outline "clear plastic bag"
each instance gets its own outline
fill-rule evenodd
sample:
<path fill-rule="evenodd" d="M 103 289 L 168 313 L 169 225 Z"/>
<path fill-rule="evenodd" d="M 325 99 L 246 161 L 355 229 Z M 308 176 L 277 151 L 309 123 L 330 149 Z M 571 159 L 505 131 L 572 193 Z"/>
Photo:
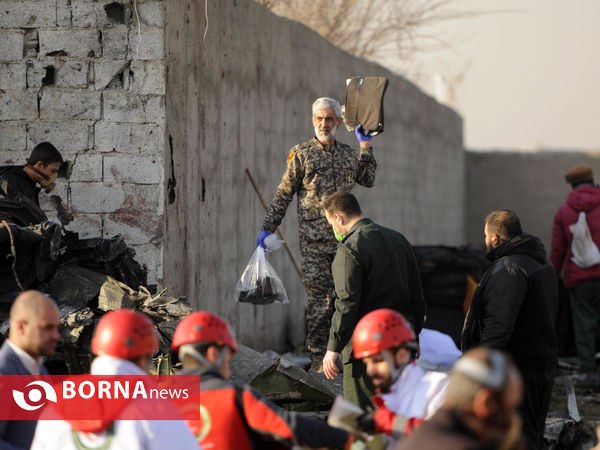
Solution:
<path fill-rule="evenodd" d="M 234 294 L 236 302 L 244 302 L 258 305 L 262 305 L 274 303 L 290 303 L 282 282 L 280 278 L 267 260 L 265 255 L 265 251 L 260 245 L 256 249 L 235 288 Z"/>

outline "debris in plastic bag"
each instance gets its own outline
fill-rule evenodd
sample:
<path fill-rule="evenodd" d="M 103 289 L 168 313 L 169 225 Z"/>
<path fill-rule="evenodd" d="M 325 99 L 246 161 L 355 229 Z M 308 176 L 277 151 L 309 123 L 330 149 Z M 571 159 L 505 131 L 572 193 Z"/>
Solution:
<path fill-rule="evenodd" d="M 258 305 L 262 305 L 274 303 L 290 303 L 281 280 L 266 258 L 264 249 L 258 245 L 235 288 L 234 298 L 238 302 L 243 302 Z"/>

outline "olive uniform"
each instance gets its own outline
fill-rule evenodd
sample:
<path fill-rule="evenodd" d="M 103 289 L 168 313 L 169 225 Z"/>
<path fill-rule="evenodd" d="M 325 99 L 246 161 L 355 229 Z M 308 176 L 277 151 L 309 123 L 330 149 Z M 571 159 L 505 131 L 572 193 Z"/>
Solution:
<path fill-rule="evenodd" d="M 363 218 L 355 223 L 337 249 L 332 269 L 337 297 L 335 301 L 335 312 L 332 319 L 327 350 L 342 353 L 344 365 L 343 378 L 344 397 L 364 409 L 370 405 L 373 386 L 362 361 L 353 358 L 352 334 L 359 320 L 371 311 L 381 308 L 389 308 L 399 312 L 408 320 L 418 337 L 423 326 L 426 310 L 426 306 L 417 262 L 410 244 L 401 233 L 374 223 L 371 219 Z"/>
<path fill-rule="evenodd" d="M 339 191 L 350 191 L 356 183 L 368 187 L 373 187 L 375 179 L 376 162 L 371 148 L 361 148 L 360 152 L 336 140 L 332 145 L 323 145 L 314 137 L 308 141 L 293 147 L 289 153 L 287 166 L 264 220 L 263 229 L 272 233 L 280 224 L 295 193 L 298 197 L 297 208 L 300 247 L 302 256 L 303 282 L 308 292 L 308 306 L 306 316 L 306 346 L 313 356 L 313 361 L 324 356 L 329 334 L 330 320 L 333 313 L 331 298 L 333 283 L 331 268 L 337 245 L 332 229 L 328 223 L 320 203 L 329 195 Z"/>

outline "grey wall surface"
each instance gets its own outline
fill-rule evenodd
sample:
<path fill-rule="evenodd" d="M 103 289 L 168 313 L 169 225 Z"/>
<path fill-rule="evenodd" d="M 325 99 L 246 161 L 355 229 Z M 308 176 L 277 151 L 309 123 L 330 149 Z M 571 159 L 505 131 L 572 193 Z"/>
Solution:
<path fill-rule="evenodd" d="M 467 203 L 466 226 L 468 243 L 482 246 L 484 241 L 483 220 L 486 214 L 495 209 L 506 208 L 514 210 L 519 216 L 524 230 L 541 238 L 549 253 L 550 249 L 553 219 L 558 208 L 565 200 L 571 189 L 564 179 L 564 174 L 572 167 L 579 164 L 586 164 L 594 169 L 595 174 L 600 174 L 600 152 L 559 151 L 519 152 L 512 151 L 480 152 L 469 151 L 466 158 L 467 164 Z"/>
<path fill-rule="evenodd" d="M 288 305 L 256 306 L 234 303 L 233 288 L 255 248 L 255 241 L 265 213 L 244 172 L 249 168 L 269 203 L 282 175 L 290 147 L 311 137 L 310 105 L 319 96 L 333 96 L 343 101 L 346 78 L 355 75 L 381 75 L 391 79 L 385 102 L 386 132 L 373 139 L 378 166 L 375 187 L 354 189 L 367 216 L 403 232 L 414 244 L 442 244 L 455 245 L 464 243 L 465 191 L 465 161 L 462 137 L 462 120 L 456 113 L 434 101 L 405 80 L 376 65 L 355 58 L 334 47 L 302 25 L 279 18 L 251 0 L 209 2 L 205 17 L 205 3 L 192 0 L 166 2 L 166 56 L 167 64 L 165 180 L 176 181 L 170 203 L 168 186 L 165 191 L 164 277 L 171 295 L 188 295 L 194 306 L 222 314 L 233 324 L 241 343 L 259 349 L 283 350 L 287 339 L 297 346 L 303 340 L 305 293 L 299 278 L 282 249 L 270 260 L 283 279 L 292 304 Z M 281 226 L 299 259 L 295 200 Z M 354 137 L 342 129 L 337 137 L 343 142 L 357 145 Z"/>

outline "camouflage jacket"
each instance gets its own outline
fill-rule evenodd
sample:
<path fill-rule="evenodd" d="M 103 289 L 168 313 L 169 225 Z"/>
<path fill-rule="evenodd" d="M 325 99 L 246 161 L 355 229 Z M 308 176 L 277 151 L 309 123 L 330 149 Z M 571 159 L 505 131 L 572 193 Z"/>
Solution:
<path fill-rule="evenodd" d="M 371 149 L 361 149 L 360 153 L 349 146 L 337 141 L 332 145 L 324 146 L 314 137 L 308 141 L 293 147 L 289 153 L 287 167 L 263 222 L 263 229 L 272 233 L 279 226 L 295 193 L 298 197 L 297 212 L 301 240 L 320 241 L 333 239 L 333 233 L 325 218 L 320 202 L 329 195 L 338 191 L 350 191 L 356 183 L 368 187 L 373 187 L 375 179 L 376 162 Z"/>

